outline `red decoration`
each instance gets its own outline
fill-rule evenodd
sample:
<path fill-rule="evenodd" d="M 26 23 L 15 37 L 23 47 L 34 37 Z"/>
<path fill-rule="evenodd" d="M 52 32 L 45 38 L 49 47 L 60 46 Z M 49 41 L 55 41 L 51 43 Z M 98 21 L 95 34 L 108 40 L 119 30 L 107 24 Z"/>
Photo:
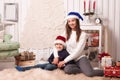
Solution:
<path fill-rule="evenodd" d="M 86 1 L 84 0 L 84 13 L 86 10 Z"/>
<path fill-rule="evenodd" d="M 120 77 L 120 67 L 115 67 L 117 66 L 113 67 L 105 67 L 104 70 L 104 76 L 109 76 L 116 77 Z"/>
<path fill-rule="evenodd" d="M 91 1 L 89 0 L 89 8 L 88 8 L 90 12 L 90 7 Z"/>
<path fill-rule="evenodd" d="M 96 4 L 95 0 L 93 3 L 93 10 L 95 10 Z"/>
<path fill-rule="evenodd" d="M 110 56 L 110 54 L 104 52 L 99 54 L 98 53 L 98 57 L 101 62 L 102 57 L 106 56 Z"/>

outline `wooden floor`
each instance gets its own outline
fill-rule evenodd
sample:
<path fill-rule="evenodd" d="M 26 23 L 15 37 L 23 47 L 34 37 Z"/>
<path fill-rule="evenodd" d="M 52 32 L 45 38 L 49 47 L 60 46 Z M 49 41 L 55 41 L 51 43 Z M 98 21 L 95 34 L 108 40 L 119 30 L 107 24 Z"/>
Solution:
<path fill-rule="evenodd" d="M 4 69 L 13 68 L 15 67 L 15 62 L 0 62 L 0 71 Z"/>

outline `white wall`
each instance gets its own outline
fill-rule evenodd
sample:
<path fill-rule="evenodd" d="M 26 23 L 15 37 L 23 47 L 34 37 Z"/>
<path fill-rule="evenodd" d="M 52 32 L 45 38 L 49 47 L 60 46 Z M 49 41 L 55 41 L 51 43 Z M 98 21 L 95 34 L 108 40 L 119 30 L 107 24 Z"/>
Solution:
<path fill-rule="evenodd" d="M 96 0 L 97 4 L 96 7 L 96 11 L 98 15 L 98 16 L 102 18 L 104 27 L 106 32 L 104 33 L 108 33 L 108 34 L 107 38 L 106 36 L 107 42 L 105 42 L 105 45 L 107 49 L 106 51 L 111 54 L 114 59 L 120 60 L 120 51 L 119 46 L 120 48 L 120 41 L 119 43 L 120 39 L 120 7 L 119 9 L 120 5 L 120 0 Z M 66 8 L 65 6 L 66 11 L 64 12 L 68 13 L 70 11 L 77 11 L 81 13 L 82 16 L 83 14 L 83 1 L 85 0 L 65 0 L 65 2 Z"/>
<path fill-rule="evenodd" d="M 55 36 L 63 31 L 63 27 L 59 26 L 62 24 L 64 17 L 65 14 L 66 16 L 69 11 L 77 11 L 81 13 L 82 16 L 83 14 L 83 0 L 49 0 L 45 1 L 47 0 L 0 0 L 0 12 L 2 15 L 3 17 L 3 3 L 6 2 L 18 2 L 19 4 L 19 21 L 17 25 L 18 26 L 17 30 L 19 31 L 19 35 L 17 35 L 17 36 L 22 44 L 21 48 L 22 47 L 26 47 L 39 48 L 47 47 L 47 45 L 51 46 L 53 44 L 49 44 L 45 42 L 48 41 L 49 41 L 49 43 L 53 42 Z M 101 17 L 103 21 L 104 27 L 108 32 L 108 37 L 106 38 L 108 41 L 109 42 L 105 42 L 108 47 L 107 48 L 107 52 L 109 52 L 113 57 L 115 59 L 119 60 L 120 54 L 120 48 L 119 50 L 120 44 L 120 22 L 119 24 L 120 20 L 120 0 L 96 0 L 97 4 L 96 11 L 99 17 Z M 48 14 L 50 13 L 43 15 L 44 11 L 43 9 L 47 10 L 52 13 L 51 11 L 52 9 L 53 13 L 52 15 Z M 49 21 L 45 21 L 41 23 L 40 22 L 43 21 L 42 20 L 40 16 L 43 16 L 48 20 L 48 16 L 50 16 L 50 17 Z M 38 27 L 39 25 L 40 30 L 41 31 L 37 32 L 38 30 L 36 27 Z M 25 37 L 29 35 L 28 34 L 33 34 L 33 35 L 34 36 Z M 40 6 L 40 4 L 44 4 L 41 2 L 44 2 L 45 5 L 42 5 L 45 7 Z M 40 32 L 43 30 L 47 33 L 45 34 Z M 28 32 L 29 27 L 30 28 L 32 29 L 31 32 Z M 36 37 L 37 38 L 34 38 L 36 34 L 38 34 Z M 38 10 L 31 10 L 33 9 L 37 8 L 36 9 Z M 51 16 L 52 16 L 57 18 L 52 18 Z M 33 23 L 34 20 L 38 20 Z M 50 24 L 46 25 L 46 22 L 48 23 Z M 66 7 L 63 7 L 63 3 L 65 6 Z M 42 9 L 42 14 L 39 13 L 41 13 L 40 9 L 41 11 Z M 37 33 L 35 34 L 32 33 L 35 32 Z M 57 9 L 60 8 L 60 10 Z M 43 25 L 45 26 L 40 26 Z M 47 26 L 49 25 L 50 27 Z M 47 28 L 46 30 L 44 29 Z M 47 36 L 50 35 L 49 37 Z M 45 44 L 43 45 L 44 42 Z M 64 3 L 62 2 L 64 1 Z M 32 6 L 31 4 L 32 2 Z M 54 5 L 55 3 L 55 7 Z M 65 12 L 64 10 L 65 8 Z M 44 16 L 46 15 L 46 17 Z M 40 21 L 39 23 L 39 19 Z M 55 23 L 55 27 L 54 25 Z M 35 27 L 33 27 L 34 25 Z M 26 35 L 25 33 L 26 31 Z M 41 35 L 42 33 L 42 37 Z M 46 5 L 47 4 L 49 5 Z M 42 24 L 43 23 L 45 24 Z M 35 42 L 36 41 L 38 42 Z"/>
<path fill-rule="evenodd" d="M 13 35 L 12 41 L 13 40 L 14 41 L 18 41 L 19 37 L 18 31 L 19 32 L 18 30 L 19 26 L 18 28 L 18 23 L 14 22 L 13 21 L 11 26 L 11 23 L 9 23 L 5 21 L 4 20 L 4 3 L 18 3 L 17 0 L 0 0 L 0 12 L 2 20 L 0 21 L 4 24 L 7 24 L 7 26 L 4 26 L 5 30 L 6 35 L 7 34 L 9 34 Z M 9 24 L 9 25 L 8 26 L 8 24 Z"/>
<path fill-rule="evenodd" d="M 53 45 L 53 41 L 54 43 L 55 37 L 56 35 L 62 33 L 62 32 L 64 29 L 63 23 L 64 19 L 64 1 L 58 0 L 35 0 L 37 1 L 33 0 L 27 0 L 26 3 L 23 1 L 25 0 L 23 0 L 21 4 L 21 9 L 20 9 L 21 11 L 20 16 L 22 16 L 22 18 L 20 18 L 21 24 L 23 25 L 19 26 L 20 35 L 19 39 L 20 37 L 21 48 L 31 48 L 40 49 L 50 47 L 54 46 Z M 28 4 L 29 2 L 29 6 Z M 23 3 L 25 4 L 22 4 Z"/>
<path fill-rule="evenodd" d="M 65 17 L 64 10 L 64 1 L 58 0 L 26 0 L 0 0 L 0 1 L 2 5 L 0 5 L 1 10 L 0 11 L 2 14 L 3 17 L 4 15 L 4 3 L 18 3 L 19 7 L 19 19 L 16 25 L 8 26 L 6 27 L 6 31 L 7 33 L 11 33 L 13 35 L 13 39 L 20 42 L 21 46 L 21 48 L 31 48 L 40 49 L 48 47 L 52 47 L 53 46 L 53 42 L 55 38 L 55 36 L 63 32 L 64 28 L 63 24 L 64 20 L 64 15 Z"/>

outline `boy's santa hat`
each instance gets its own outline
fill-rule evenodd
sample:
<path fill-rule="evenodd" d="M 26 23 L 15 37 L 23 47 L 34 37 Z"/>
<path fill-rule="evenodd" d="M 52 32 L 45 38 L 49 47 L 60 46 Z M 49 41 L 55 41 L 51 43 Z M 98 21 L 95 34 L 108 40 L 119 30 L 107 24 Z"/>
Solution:
<path fill-rule="evenodd" d="M 83 22 L 83 17 L 77 12 L 69 12 L 66 18 L 66 20 L 70 18 L 74 18 L 81 19 Z"/>
<path fill-rule="evenodd" d="M 55 42 L 54 40 L 54 44 L 59 43 L 65 46 L 66 44 L 65 45 L 66 39 L 66 38 L 62 36 L 57 36 Z"/>

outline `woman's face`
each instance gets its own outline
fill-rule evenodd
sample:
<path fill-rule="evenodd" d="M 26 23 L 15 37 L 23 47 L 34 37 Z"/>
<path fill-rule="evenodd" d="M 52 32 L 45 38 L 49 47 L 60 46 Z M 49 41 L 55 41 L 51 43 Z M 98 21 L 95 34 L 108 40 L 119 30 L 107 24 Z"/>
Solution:
<path fill-rule="evenodd" d="M 76 18 L 71 18 L 67 20 L 68 24 L 72 30 L 75 30 L 77 25 L 76 22 Z"/>
<path fill-rule="evenodd" d="M 61 51 L 64 47 L 62 44 L 58 43 L 55 44 L 57 51 Z"/>

